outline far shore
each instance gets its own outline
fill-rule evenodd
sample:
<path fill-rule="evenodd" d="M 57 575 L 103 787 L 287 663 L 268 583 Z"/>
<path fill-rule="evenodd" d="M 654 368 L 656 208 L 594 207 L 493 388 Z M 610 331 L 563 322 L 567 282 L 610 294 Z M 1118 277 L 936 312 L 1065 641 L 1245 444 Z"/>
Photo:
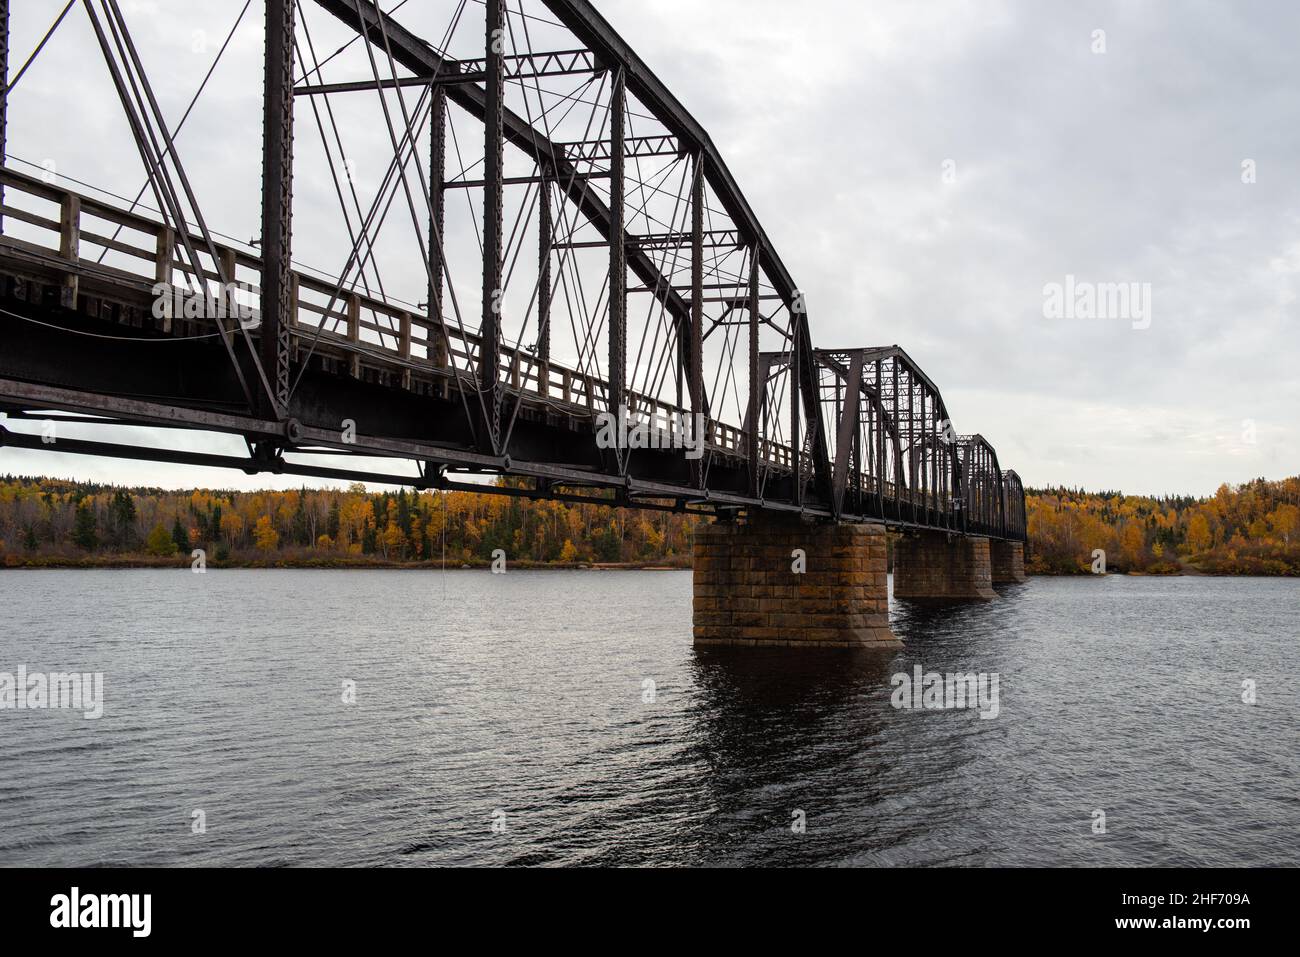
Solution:
<path fill-rule="evenodd" d="M 493 562 L 476 559 L 469 561 L 398 562 L 369 559 L 339 559 L 314 560 L 206 560 L 206 567 L 216 570 L 250 569 L 308 570 L 477 571 L 491 570 Z M 7 560 L 0 560 L 0 570 L 30 570 L 49 569 L 72 570 L 97 570 L 189 569 L 194 565 L 191 558 L 158 558 L 123 556 L 106 556 L 90 558 L 67 558 L 56 556 L 14 560 L 10 555 Z M 690 563 L 675 565 L 661 561 L 638 563 L 543 563 L 524 561 L 508 562 L 506 567 L 511 570 L 618 571 L 677 571 L 690 570 Z"/>
<path fill-rule="evenodd" d="M 206 566 L 214 570 L 327 570 L 346 571 L 369 570 L 405 571 L 489 571 L 493 562 L 479 559 L 460 561 L 403 562 L 369 558 L 331 558 L 315 560 L 261 560 L 247 559 L 207 560 Z M 30 558 L 9 555 L 0 557 L 0 570 L 114 570 L 187 569 L 192 567 L 193 559 L 180 557 L 114 556 L 77 557 L 45 556 Z M 691 562 L 661 562 L 607 563 L 544 563 L 525 561 L 507 563 L 507 570 L 526 571 L 689 571 Z M 1030 578 L 1077 578 L 1110 577 L 1176 578 L 1193 577 L 1220 578 L 1293 578 L 1300 576 L 1219 573 L 1185 566 L 1182 570 L 1174 572 L 1111 571 L 1105 575 L 1050 571 L 1029 573 Z"/>

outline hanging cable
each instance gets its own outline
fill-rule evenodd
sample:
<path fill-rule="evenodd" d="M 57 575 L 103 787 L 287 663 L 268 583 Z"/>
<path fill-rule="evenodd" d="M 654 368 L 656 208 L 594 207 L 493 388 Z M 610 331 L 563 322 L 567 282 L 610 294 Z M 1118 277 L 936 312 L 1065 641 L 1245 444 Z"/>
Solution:
<path fill-rule="evenodd" d="M 68 0 L 68 2 L 19 70 L 15 75 L 14 79 L 5 86 L 4 93 L 6 97 L 12 92 L 26 71 L 31 65 L 67 15 L 76 0 Z M 1 84 L 4 78 L 0 78 Z"/>
<path fill-rule="evenodd" d="M 251 5 L 251 0 L 246 0 L 245 4 L 208 70 L 204 78 L 189 103 L 173 133 L 173 140 L 178 137 L 185 124 L 212 76 Z M 133 213 L 150 184 L 146 181 L 130 204 L 129 211 Z M 110 238 L 115 241 L 120 236 L 123 226 L 119 224 Z M 109 250 L 106 245 L 95 262 L 102 263 Z"/>

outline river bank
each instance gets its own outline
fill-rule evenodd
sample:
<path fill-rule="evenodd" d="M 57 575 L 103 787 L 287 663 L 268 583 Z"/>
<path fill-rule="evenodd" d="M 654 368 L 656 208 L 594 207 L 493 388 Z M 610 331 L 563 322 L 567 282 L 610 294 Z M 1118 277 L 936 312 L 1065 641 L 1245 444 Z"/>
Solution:
<path fill-rule="evenodd" d="M 332 556 L 320 558 L 205 558 L 205 566 L 216 570 L 235 569 L 357 570 L 432 571 L 490 570 L 493 564 L 490 560 L 424 561 L 393 561 L 369 556 L 353 558 Z M 52 556 L 26 556 L 9 554 L 0 557 L 0 570 L 74 569 L 87 570 L 110 570 L 182 569 L 193 567 L 196 559 L 189 557 L 166 557 L 131 555 Z M 516 570 L 601 571 L 689 571 L 693 566 L 689 559 L 675 556 L 657 561 L 617 563 L 550 563 L 527 560 L 507 561 L 507 568 Z M 1151 569 L 1139 571 L 1113 570 L 1106 573 L 1110 577 L 1161 578 L 1300 578 L 1296 571 L 1254 570 L 1231 571 L 1213 570 L 1185 564 L 1173 570 Z M 1050 569 L 1029 571 L 1030 577 L 1063 579 L 1095 577 L 1091 571 Z"/>
<path fill-rule="evenodd" d="M 220 569 L 378 570 L 489 570 L 494 565 L 490 560 L 448 561 L 445 565 L 440 561 L 389 561 L 367 557 L 353 559 L 337 557 L 308 559 L 204 559 L 206 567 Z M 0 561 L 0 570 L 71 569 L 89 570 L 102 569 L 133 570 L 187 568 L 195 566 L 196 558 L 114 555 L 74 556 L 25 556 L 7 555 Z M 690 561 L 676 564 L 672 560 L 626 563 L 543 563 L 525 560 L 516 562 L 507 560 L 507 568 L 521 570 L 662 571 L 690 570 Z"/>

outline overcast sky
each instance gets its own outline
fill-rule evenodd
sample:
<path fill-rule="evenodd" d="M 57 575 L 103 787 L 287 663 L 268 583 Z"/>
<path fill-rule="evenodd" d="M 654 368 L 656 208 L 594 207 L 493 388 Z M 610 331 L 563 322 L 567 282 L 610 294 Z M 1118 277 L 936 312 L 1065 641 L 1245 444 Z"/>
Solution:
<path fill-rule="evenodd" d="M 1300 7 L 1286 2 L 831 2 L 827 0 L 597 0 L 596 5 L 709 131 L 808 300 L 814 340 L 819 348 L 901 344 L 940 387 L 959 432 L 981 432 L 1029 485 L 1209 494 L 1221 483 L 1300 474 L 1297 284 L 1300 273 Z M 34 162 L 55 158 L 59 173 L 133 195 L 143 180 L 80 4 L 12 97 L 10 153 Z M 214 228 L 247 239 L 257 222 L 261 5 L 257 1 L 179 144 L 192 177 Z M 159 0 L 123 4 L 169 116 L 177 116 L 202 76 L 191 50 L 224 38 L 244 0 Z M 176 486 L 257 487 L 283 483 L 226 472 L 0 450 L 0 471 Z M 1150 312 L 1143 318 L 1045 317 L 1044 288 L 1069 276 L 1079 283 L 1138 283 L 1151 289 Z M 49 1 L 14 5 L 11 69 L 24 59 L 61 5 Z M 321 49 L 330 49 L 331 17 L 306 4 Z M 237 452 L 240 442 L 208 440 L 201 447 Z"/>

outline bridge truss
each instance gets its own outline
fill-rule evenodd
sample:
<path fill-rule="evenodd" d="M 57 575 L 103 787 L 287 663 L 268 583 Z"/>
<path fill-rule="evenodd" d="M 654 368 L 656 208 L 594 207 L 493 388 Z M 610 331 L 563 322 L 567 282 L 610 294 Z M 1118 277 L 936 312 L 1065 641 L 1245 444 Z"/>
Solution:
<path fill-rule="evenodd" d="M 219 241 L 182 162 L 182 142 L 160 108 L 118 0 L 69 2 L 88 19 L 147 176 L 136 202 L 99 196 L 31 170 L 4 153 L 6 114 L 22 78 L 8 71 L 9 0 L 0 0 L 0 58 L 6 80 L 0 114 L 0 405 L 15 421 L 57 414 L 68 421 L 227 433 L 244 437 L 248 456 L 225 456 L 162 445 L 59 439 L 59 451 L 289 474 L 727 514 L 768 510 L 1023 540 L 1023 486 L 982 437 L 959 435 L 935 385 L 901 348 L 817 349 L 804 298 L 707 133 L 587 0 L 456 0 L 384 10 L 372 0 L 265 0 L 260 231 L 256 244 Z M 337 205 L 334 272 L 300 266 L 297 250 L 322 247 L 315 234 L 295 235 L 295 171 L 309 150 Z M 366 183 L 354 173 L 349 141 L 358 109 L 369 111 L 368 141 L 386 143 L 388 158 Z M 601 415 L 624 419 L 654 441 L 601 447 Z M 39 435 L 0 427 L 5 446 L 45 449 Z M 484 474 L 517 478 L 494 489 L 467 481 Z M 409 472 L 377 469 L 376 460 L 414 463 Z"/>

